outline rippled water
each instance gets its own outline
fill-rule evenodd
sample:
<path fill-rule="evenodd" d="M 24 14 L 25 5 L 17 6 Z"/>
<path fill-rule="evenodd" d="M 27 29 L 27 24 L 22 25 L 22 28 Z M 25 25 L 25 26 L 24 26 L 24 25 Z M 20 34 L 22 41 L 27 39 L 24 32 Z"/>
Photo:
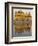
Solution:
<path fill-rule="evenodd" d="M 32 32 L 30 31 L 27 31 L 23 32 L 19 32 L 21 33 L 13 32 L 13 36 L 12 34 L 13 37 L 24 36 L 32 36 Z"/>

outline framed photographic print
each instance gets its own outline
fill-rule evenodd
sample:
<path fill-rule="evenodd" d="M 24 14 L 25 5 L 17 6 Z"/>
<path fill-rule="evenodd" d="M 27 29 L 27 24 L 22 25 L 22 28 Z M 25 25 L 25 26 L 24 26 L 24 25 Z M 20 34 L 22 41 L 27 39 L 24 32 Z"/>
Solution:
<path fill-rule="evenodd" d="M 18 43 L 22 43 L 33 42 L 37 42 L 37 4 L 26 3 L 12 2 L 6 2 L 5 5 L 5 43 L 9 44 Z"/>

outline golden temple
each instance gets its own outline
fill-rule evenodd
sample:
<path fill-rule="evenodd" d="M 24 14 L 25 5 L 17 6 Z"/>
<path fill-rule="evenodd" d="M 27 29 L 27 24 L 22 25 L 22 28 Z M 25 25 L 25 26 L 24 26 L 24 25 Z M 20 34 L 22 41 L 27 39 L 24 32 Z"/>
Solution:
<path fill-rule="evenodd" d="M 29 11 L 28 15 L 27 12 L 25 13 L 21 11 L 19 11 L 15 13 L 15 17 L 14 21 L 15 29 L 16 32 L 24 32 L 24 30 L 27 31 L 29 30 L 30 32 L 32 25 L 32 17 Z"/>

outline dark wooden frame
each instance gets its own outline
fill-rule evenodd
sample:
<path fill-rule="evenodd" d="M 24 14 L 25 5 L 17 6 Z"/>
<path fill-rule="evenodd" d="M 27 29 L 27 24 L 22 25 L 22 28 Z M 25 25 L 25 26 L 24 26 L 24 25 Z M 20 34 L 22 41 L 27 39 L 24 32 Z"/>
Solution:
<path fill-rule="evenodd" d="M 22 43 L 26 43 L 33 42 L 37 42 L 37 4 L 28 3 L 24 3 L 14 2 L 5 2 L 5 44 L 11 44 Z M 16 42 L 9 42 L 9 3 L 12 4 L 18 4 L 29 5 L 35 6 L 35 9 L 36 17 L 35 21 L 36 25 L 35 29 L 36 31 L 35 36 L 35 40 L 26 41 L 22 41 L 18 42 L 20 41 Z M 7 26 L 7 30 L 6 31 L 6 26 Z M 6 17 L 7 17 L 7 18 L 6 19 Z M 6 20 L 7 20 L 7 21 L 6 22 Z M 6 24 L 7 22 L 7 25 Z"/>

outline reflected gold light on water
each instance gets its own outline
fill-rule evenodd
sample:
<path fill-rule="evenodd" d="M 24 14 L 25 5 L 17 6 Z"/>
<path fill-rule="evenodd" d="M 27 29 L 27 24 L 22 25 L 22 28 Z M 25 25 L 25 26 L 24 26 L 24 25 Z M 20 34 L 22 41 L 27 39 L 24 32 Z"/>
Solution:
<path fill-rule="evenodd" d="M 24 32 L 24 28 L 26 32 L 27 30 L 28 32 L 28 28 L 30 32 L 32 25 L 32 17 L 30 13 L 30 11 L 28 14 L 21 11 L 22 12 L 19 11 L 15 13 L 15 21 L 14 19 L 15 24 L 14 22 L 15 28 L 15 32 Z M 30 25 L 30 23 L 31 23 L 31 24 Z"/>

